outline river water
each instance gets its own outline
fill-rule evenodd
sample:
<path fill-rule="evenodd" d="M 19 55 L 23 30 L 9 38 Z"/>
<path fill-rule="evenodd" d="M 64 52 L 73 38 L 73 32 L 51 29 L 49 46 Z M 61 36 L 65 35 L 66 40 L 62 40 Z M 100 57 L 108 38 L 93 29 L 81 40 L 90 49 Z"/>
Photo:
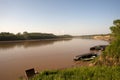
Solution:
<path fill-rule="evenodd" d="M 73 61 L 73 57 L 80 54 L 84 54 L 89 52 L 89 48 L 96 45 L 104 45 L 108 44 L 108 42 L 100 40 L 86 39 L 67 39 L 65 40 L 47 40 L 35 41 L 31 41 L 13 42 L 0 42 L 0 80 L 18 80 L 23 77 L 25 77 L 25 70 L 33 68 L 37 71 L 40 71 L 50 69 L 60 69 L 70 67 L 75 65 L 75 62 Z"/>

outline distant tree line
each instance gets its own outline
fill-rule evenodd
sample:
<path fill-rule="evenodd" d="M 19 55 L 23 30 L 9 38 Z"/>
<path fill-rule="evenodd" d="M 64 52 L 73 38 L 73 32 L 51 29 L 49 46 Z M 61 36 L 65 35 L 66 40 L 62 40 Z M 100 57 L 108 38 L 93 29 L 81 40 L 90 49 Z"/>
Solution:
<path fill-rule="evenodd" d="M 7 32 L 1 32 L 0 35 L 0 41 L 8 41 L 21 40 L 32 40 L 43 39 L 47 39 L 60 38 L 70 38 L 73 36 L 67 35 L 62 35 L 58 36 L 50 33 L 30 33 L 26 32 L 20 33 L 15 34 Z"/>
<path fill-rule="evenodd" d="M 95 35 L 96 36 L 107 36 L 111 34 L 94 34 L 92 35 L 84 35 L 78 36 L 74 36 L 74 38 L 84 38 L 93 39 Z"/>

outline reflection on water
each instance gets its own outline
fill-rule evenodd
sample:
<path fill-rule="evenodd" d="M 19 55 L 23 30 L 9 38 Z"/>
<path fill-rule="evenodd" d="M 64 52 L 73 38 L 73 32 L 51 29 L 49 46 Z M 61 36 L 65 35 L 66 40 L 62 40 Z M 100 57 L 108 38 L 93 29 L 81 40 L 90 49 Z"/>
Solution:
<path fill-rule="evenodd" d="M 25 41 L 11 42 L 0 42 L 0 49 L 4 50 L 9 49 L 11 49 L 17 47 L 22 47 L 26 48 L 33 47 L 42 46 L 55 44 L 53 43 L 63 41 L 69 41 L 73 39 L 71 38 L 69 39 L 63 39 L 49 40 L 45 40 L 31 41 Z"/>
<path fill-rule="evenodd" d="M 89 51 L 90 47 L 97 45 L 104 45 L 108 44 L 108 42 L 99 40 L 85 39 L 68 39 L 66 40 L 48 40 L 34 41 L 30 41 L 12 42 L 0 42 L 0 80 L 18 80 L 18 78 L 23 78 L 20 76 L 24 76 L 25 74 L 25 70 L 32 68 L 35 68 L 35 70 L 40 71 L 47 69 L 56 69 L 67 68 L 76 65 L 73 60 L 73 58 L 74 56 L 86 53 L 90 52 Z"/>

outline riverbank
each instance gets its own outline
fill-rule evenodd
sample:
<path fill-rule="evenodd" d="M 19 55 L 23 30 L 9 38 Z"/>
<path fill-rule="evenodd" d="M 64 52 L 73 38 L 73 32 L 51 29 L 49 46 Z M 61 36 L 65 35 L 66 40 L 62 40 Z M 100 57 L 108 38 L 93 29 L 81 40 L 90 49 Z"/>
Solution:
<path fill-rule="evenodd" d="M 100 35 L 96 36 L 93 36 L 93 39 L 100 40 L 110 41 L 111 40 L 111 36 L 109 35 Z"/>
<path fill-rule="evenodd" d="M 110 67 L 106 66 L 104 66 L 100 67 L 102 66 L 87 67 L 83 66 L 85 67 L 77 67 L 61 70 L 49 70 L 41 72 L 40 73 L 36 75 L 31 79 L 29 80 L 119 80 L 120 78 L 120 67 L 118 66 L 110 66 L 112 67 L 108 66 Z"/>

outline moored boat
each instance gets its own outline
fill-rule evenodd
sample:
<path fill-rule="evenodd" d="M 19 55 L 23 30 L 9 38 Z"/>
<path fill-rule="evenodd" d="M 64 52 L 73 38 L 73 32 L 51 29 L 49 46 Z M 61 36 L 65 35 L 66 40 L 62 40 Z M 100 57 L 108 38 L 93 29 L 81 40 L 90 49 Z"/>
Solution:
<path fill-rule="evenodd" d="M 79 55 L 75 56 L 74 59 L 75 61 L 82 60 L 87 61 L 92 60 L 99 55 L 95 54 L 96 53 L 86 53 L 88 54 Z"/>
<path fill-rule="evenodd" d="M 105 49 L 108 45 L 97 45 L 99 46 L 94 46 L 89 49 L 91 50 L 100 50 L 104 51 Z"/>

